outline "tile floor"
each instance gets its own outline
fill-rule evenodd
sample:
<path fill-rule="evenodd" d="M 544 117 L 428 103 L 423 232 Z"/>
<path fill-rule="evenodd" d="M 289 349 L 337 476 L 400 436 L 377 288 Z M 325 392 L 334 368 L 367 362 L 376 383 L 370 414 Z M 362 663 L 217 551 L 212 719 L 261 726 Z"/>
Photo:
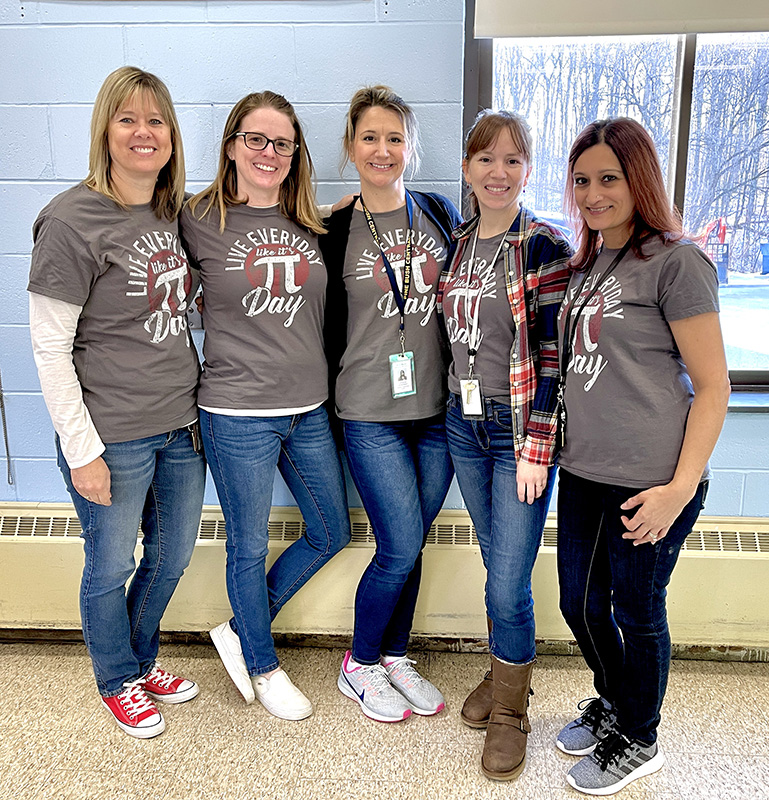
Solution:
<path fill-rule="evenodd" d="M 463 698 L 483 674 L 488 657 L 474 654 L 418 653 L 419 666 L 447 696 L 447 710 L 433 718 L 413 717 L 404 723 L 389 725 L 369 721 L 335 687 L 342 650 L 314 648 L 284 648 L 280 652 L 286 670 L 315 703 L 314 716 L 300 723 L 273 719 L 258 703 L 247 708 L 227 676 L 211 645 L 163 645 L 161 663 L 172 671 L 195 678 L 203 688 L 199 697 L 190 703 L 164 708 L 168 730 L 158 738 L 141 742 L 124 735 L 99 705 L 84 647 L 78 644 L 0 644 L 0 800 L 283 800 L 482 800 L 486 798 L 519 798 L 529 800 L 575 800 L 580 796 L 565 785 L 564 776 L 573 760 L 553 748 L 554 733 L 573 716 L 576 701 L 591 694 L 590 676 L 579 657 L 543 656 L 535 673 L 532 724 L 526 770 L 516 782 L 498 784 L 484 779 L 478 766 L 484 733 L 463 727 L 457 715 Z M 635 783 L 618 796 L 626 800 L 769 800 L 769 664 L 675 661 L 660 735 L 668 764 L 661 772 Z"/>

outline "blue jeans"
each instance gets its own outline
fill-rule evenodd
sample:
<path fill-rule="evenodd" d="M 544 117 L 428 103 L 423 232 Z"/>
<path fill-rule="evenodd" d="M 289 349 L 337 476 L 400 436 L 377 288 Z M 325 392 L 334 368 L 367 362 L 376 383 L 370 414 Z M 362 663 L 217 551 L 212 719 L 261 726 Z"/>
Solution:
<path fill-rule="evenodd" d="M 663 539 L 657 543 L 635 546 L 621 535 L 626 530 L 622 522 L 620 505 L 642 490 L 588 481 L 561 468 L 559 479 L 558 512 L 558 565 L 561 611 L 593 673 L 595 689 L 616 707 L 620 732 L 649 743 L 656 741 L 661 708 L 667 685 L 671 648 L 666 612 L 666 590 L 681 548 L 704 504 L 708 483 L 703 482 Z"/>
<path fill-rule="evenodd" d="M 530 505 L 517 499 L 516 467 L 510 405 L 486 398 L 486 420 L 466 420 L 462 417 L 458 395 L 450 394 L 446 424 L 449 447 L 461 492 L 476 531 L 487 576 L 485 591 L 486 610 L 491 623 L 489 646 L 492 655 L 508 663 L 525 664 L 535 659 L 535 625 L 531 581 L 532 571 L 540 543 L 550 499 L 555 468 L 550 468 L 547 486 L 542 496 Z"/>
<path fill-rule="evenodd" d="M 389 423 L 344 421 L 344 439 L 350 471 L 372 526 L 376 542 L 376 552 L 360 580 L 356 595 L 352 656 L 361 664 L 377 664 L 381 655 L 401 656 L 406 655 L 421 578 L 422 552 L 427 534 L 445 499 L 453 474 L 446 441 L 443 414 L 427 419 Z"/>
<path fill-rule="evenodd" d="M 200 411 L 204 447 L 226 522 L 226 576 L 228 593 L 234 616 L 231 625 L 239 635 L 247 667 L 251 676 L 269 672 L 279 666 L 271 631 L 271 622 L 285 603 L 326 563 L 350 541 L 350 525 L 340 457 L 332 437 L 326 410 L 321 407 L 307 413 L 274 417 L 236 417 Z M 304 519 L 307 532 L 283 552 L 266 575 L 265 563 L 268 553 L 268 526 L 276 466 L 293 495 Z"/>
<path fill-rule="evenodd" d="M 112 506 L 103 506 L 85 500 L 73 487 L 70 471 L 56 439 L 58 463 L 81 524 L 85 555 L 85 563 L 80 590 L 80 608 L 84 638 L 93 666 L 99 692 L 104 696 L 113 696 L 123 691 L 123 684 L 144 676 L 153 666 L 158 652 L 160 620 L 192 555 L 199 525 L 205 480 L 204 458 L 193 450 L 191 432 L 183 428 L 168 433 L 121 443 L 107 444 L 102 457 L 111 472 Z M 139 526 L 143 533 L 143 553 L 137 569 L 134 557 Z"/>

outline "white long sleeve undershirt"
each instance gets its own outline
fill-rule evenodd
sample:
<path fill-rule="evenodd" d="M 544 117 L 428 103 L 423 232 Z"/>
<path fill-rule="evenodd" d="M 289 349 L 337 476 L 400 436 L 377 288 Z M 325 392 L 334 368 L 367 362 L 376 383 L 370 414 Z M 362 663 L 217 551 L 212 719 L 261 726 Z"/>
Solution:
<path fill-rule="evenodd" d="M 31 340 L 42 391 L 55 430 L 59 436 L 63 455 L 71 469 L 82 467 L 96 459 L 104 452 L 105 448 L 83 400 L 82 388 L 78 380 L 73 359 L 73 344 L 82 307 L 35 293 L 30 293 L 29 300 Z"/>

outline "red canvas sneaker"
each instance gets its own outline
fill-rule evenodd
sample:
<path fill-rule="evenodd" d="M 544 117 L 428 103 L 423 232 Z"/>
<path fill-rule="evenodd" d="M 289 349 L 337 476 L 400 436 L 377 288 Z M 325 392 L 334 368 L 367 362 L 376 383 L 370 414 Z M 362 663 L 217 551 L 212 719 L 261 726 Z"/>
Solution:
<path fill-rule="evenodd" d="M 110 712 L 121 729 L 129 735 L 138 738 L 152 738 L 162 733 L 165 728 L 165 722 L 154 702 L 147 696 L 139 681 L 125 685 L 124 691 L 115 696 L 101 698 L 106 709 Z"/>
<path fill-rule="evenodd" d="M 199 694 L 199 686 L 194 682 L 174 675 L 162 669 L 156 664 L 147 676 L 139 681 L 147 695 L 158 702 L 174 704 L 189 701 Z"/>

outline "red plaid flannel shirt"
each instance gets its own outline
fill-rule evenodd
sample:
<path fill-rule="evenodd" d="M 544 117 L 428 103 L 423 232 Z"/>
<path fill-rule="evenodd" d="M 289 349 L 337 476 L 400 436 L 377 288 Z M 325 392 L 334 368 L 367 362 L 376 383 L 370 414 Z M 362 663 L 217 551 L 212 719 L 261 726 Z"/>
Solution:
<path fill-rule="evenodd" d="M 507 293 L 516 327 L 513 345 L 510 354 L 510 389 L 516 458 L 543 465 L 552 465 L 557 423 L 557 395 L 559 379 L 559 362 L 557 316 L 569 281 L 570 273 L 567 263 L 572 254 L 571 247 L 560 231 L 538 218 L 522 207 L 505 238 L 502 250 L 504 259 Z M 443 293 L 479 221 L 478 215 L 456 229 L 451 235 L 458 240 L 454 257 L 441 276 L 438 294 L 438 309 L 441 314 Z"/>

